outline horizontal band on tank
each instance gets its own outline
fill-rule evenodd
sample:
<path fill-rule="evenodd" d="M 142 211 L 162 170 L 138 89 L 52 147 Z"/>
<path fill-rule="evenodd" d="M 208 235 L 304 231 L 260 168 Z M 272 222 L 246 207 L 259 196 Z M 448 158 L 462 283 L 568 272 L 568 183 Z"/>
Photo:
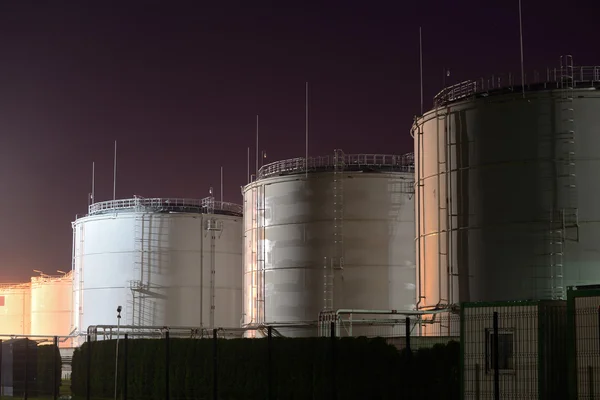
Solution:
<path fill-rule="evenodd" d="M 519 75 L 507 74 L 503 75 L 494 75 L 489 78 L 482 78 L 474 80 L 467 80 L 445 88 L 434 97 L 434 107 L 440 107 L 458 101 L 511 93 L 521 93 L 524 89 Z M 549 68 L 539 71 L 534 71 L 528 77 L 525 73 L 525 91 L 532 91 L 560 89 L 600 88 L 600 66 L 564 66 L 560 68 Z"/>
<path fill-rule="evenodd" d="M 366 154 L 345 154 L 338 150 L 334 155 L 311 157 L 307 159 L 302 157 L 278 161 L 265 165 L 259 169 L 258 175 L 258 179 L 262 179 L 275 176 L 299 174 L 308 172 L 345 171 L 359 171 L 396 172 L 414 172 L 414 153 L 409 153 L 402 155 Z"/>
<path fill-rule="evenodd" d="M 110 200 L 89 205 L 88 215 L 96 215 L 109 213 L 117 211 L 150 212 L 172 212 L 227 215 L 234 216 L 243 216 L 243 207 L 237 204 L 219 201 L 215 201 L 213 197 L 208 197 L 201 199 L 161 198 L 145 198 L 137 196 L 129 199 Z"/>

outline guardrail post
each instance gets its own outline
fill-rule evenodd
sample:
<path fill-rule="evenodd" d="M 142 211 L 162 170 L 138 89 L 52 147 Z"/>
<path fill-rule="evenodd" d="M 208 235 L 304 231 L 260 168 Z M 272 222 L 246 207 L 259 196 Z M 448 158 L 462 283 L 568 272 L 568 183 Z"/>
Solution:
<path fill-rule="evenodd" d="M 406 317 L 405 322 L 405 328 L 406 344 L 406 348 L 407 352 L 411 353 L 410 340 L 410 317 Z"/>
<path fill-rule="evenodd" d="M 87 337 L 88 350 L 87 353 L 87 369 L 86 373 L 87 377 L 86 382 L 86 400 L 90 400 L 91 398 L 91 370 L 92 350 L 92 346 L 91 335 L 88 334 Z"/>
<path fill-rule="evenodd" d="M 29 373 L 28 375 L 29 369 L 29 342 L 28 338 L 25 338 L 24 343 L 25 341 L 25 352 L 24 357 L 25 361 L 24 376 L 24 400 L 28 400 L 29 390 L 28 385 L 29 377 Z"/>
<path fill-rule="evenodd" d="M 494 400 L 500 400 L 499 383 L 499 339 L 498 316 L 498 312 L 495 311 L 493 314 L 493 338 L 492 345 L 493 357 L 494 379 Z"/>
<path fill-rule="evenodd" d="M 57 364 L 59 360 L 58 361 L 57 352 L 59 351 L 58 344 L 58 338 L 56 335 L 54 338 L 54 348 L 52 360 L 53 360 L 53 365 L 52 369 L 53 373 L 53 377 L 52 381 L 53 385 L 53 399 L 56 400 L 58 399 L 58 390 L 59 384 L 57 372 Z"/>
<path fill-rule="evenodd" d="M 128 374 L 128 336 L 127 332 L 124 336 L 123 357 L 124 357 L 123 368 L 123 385 L 122 398 L 123 400 L 127 400 L 127 396 Z"/>
<path fill-rule="evenodd" d="M 218 352 L 218 346 L 217 329 L 213 329 L 213 399 L 218 400 L 218 355 L 217 350 Z"/>
<path fill-rule="evenodd" d="M 332 399 L 335 400 L 337 399 L 336 376 L 336 356 L 335 352 L 336 336 L 336 324 L 334 320 L 331 323 L 331 335 L 330 333 L 331 339 L 331 377 L 332 395 Z"/>
<path fill-rule="evenodd" d="M 170 374 L 170 337 L 168 329 L 165 333 L 165 400 L 170 400 L 170 384 L 169 380 Z"/>
<path fill-rule="evenodd" d="M 270 400 L 274 399 L 273 391 L 272 372 L 272 326 L 268 326 L 267 351 L 267 383 L 268 399 Z"/>

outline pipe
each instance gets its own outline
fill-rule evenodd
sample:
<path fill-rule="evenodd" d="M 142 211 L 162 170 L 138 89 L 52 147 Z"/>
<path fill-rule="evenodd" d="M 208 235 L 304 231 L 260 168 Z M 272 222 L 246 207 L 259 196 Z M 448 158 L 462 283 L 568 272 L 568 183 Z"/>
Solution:
<path fill-rule="evenodd" d="M 427 311 L 413 310 L 379 310 L 357 309 L 340 309 L 336 311 L 336 316 L 339 316 L 341 314 L 367 314 L 390 315 L 426 315 L 446 313 L 450 310 L 446 308 L 440 309 Z"/>

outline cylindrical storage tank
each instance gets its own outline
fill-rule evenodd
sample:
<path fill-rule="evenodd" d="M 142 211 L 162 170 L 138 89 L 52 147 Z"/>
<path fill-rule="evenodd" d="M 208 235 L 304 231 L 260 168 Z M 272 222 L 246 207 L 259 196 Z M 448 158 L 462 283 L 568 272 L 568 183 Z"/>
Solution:
<path fill-rule="evenodd" d="M 73 278 L 72 271 L 62 276 L 43 276 L 31 278 L 31 334 L 36 335 L 59 336 L 69 336 L 71 328 L 72 298 L 72 290 Z"/>
<path fill-rule="evenodd" d="M 216 201 L 212 198 L 197 199 L 138 198 L 91 204 L 88 216 L 74 221 L 74 243 L 73 328 L 82 333 L 91 325 L 117 325 L 117 307 L 122 306 L 120 325 L 190 327 L 240 327 L 242 296 L 242 206 Z"/>
<path fill-rule="evenodd" d="M 26 335 L 30 334 L 31 324 L 31 287 L 30 283 L 23 284 L 5 285 L 0 286 L 0 334 L 22 335 Z"/>
<path fill-rule="evenodd" d="M 442 91 L 435 99 L 435 108 L 416 120 L 411 133 L 415 140 L 417 245 L 417 295 L 419 308 L 433 308 L 465 301 L 497 301 L 564 298 L 566 286 L 600 283 L 600 181 L 597 174 L 600 169 L 600 91 L 600 67 L 572 67 L 569 57 L 561 70 L 548 70 L 543 82 L 528 85 L 524 93 L 521 87 L 483 88 L 479 82 L 465 82 Z"/>
<path fill-rule="evenodd" d="M 317 335 L 316 325 L 321 311 L 345 309 L 382 310 L 413 310 L 415 305 L 414 224 L 414 173 L 412 155 L 399 156 L 377 155 L 346 155 L 337 149 L 333 156 L 309 158 L 306 169 L 304 158 L 280 161 L 261 167 L 257 180 L 244 187 L 244 326 L 268 324 L 279 328 L 281 333 L 290 336 Z M 287 329 L 282 327 L 295 324 L 306 325 Z"/>

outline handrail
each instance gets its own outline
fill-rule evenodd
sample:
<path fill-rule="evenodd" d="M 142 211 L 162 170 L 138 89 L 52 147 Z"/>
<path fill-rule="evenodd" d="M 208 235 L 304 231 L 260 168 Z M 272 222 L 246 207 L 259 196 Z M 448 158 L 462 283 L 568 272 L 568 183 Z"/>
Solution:
<path fill-rule="evenodd" d="M 340 164 L 340 158 L 333 155 L 324 156 L 309 157 L 306 162 L 304 157 L 282 160 L 267 164 L 260 168 L 258 174 L 258 179 L 285 174 L 292 174 L 322 170 L 335 169 L 336 163 Z M 394 171 L 414 172 L 414 152 L 402 155 L 368 154 L 345 154 L 341 160 L 344 169 L 349 170 L 365 167 L 372 167 L 384 169 L 390 169 Z"/>
<path fill-rule="evenodd" d="M 434 96 L 434 107 L 438 107 L 459 100 L 471 97 L 479 93 L 483 93 L 495 90 L 506 89 L 512 88 L 521 84 L 521 80 L 512 74 L 501 74 L 499 75 L 493 75 L 489 78 L 480 78 L 476 80 L 467 80 L 442 89 L 439 93 Z M 550 85 L 550 87 L 561 88 L 567 78 L 570 80 L 575 88 L 584 84 L 589 84 L 594 85 L 600 82 L 600 66 L 587 66 L 567 67 L 563 66 L 562 68 L 548 68 L 544 71 L 534 70 L 530 75 L 529 81 L 526 73 L 524 81 L 526 86 L 543 84 Z"/>
<path fill-rule="evenodd" d="M 145 198 L 136 196 L 135 198 L 112 200 L 91 204 L 88 209 L 88 215 L 93 215 L 122 210 L 133 209 L 136 211 L 170 211 L 191 212 L 211 214 L 215 213 L 220 214 L 227 214 L 239 216 L 243 215 L 243 206 L 234 203 L 215 201 L 213 197 L 207 197 L 202 199 L 168 198 Z"/>

